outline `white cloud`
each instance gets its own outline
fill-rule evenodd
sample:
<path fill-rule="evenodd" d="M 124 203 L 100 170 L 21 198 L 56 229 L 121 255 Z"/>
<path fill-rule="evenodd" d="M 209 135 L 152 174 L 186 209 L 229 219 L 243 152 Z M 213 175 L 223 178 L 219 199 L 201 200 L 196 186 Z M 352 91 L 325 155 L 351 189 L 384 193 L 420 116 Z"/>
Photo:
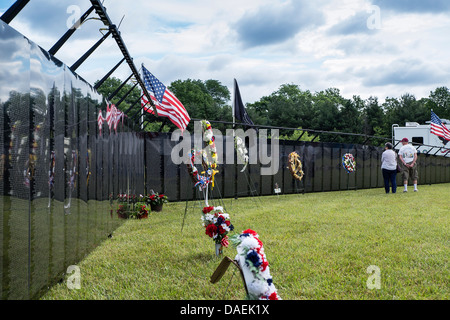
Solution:
<path fill-rule="evenodd" d="M 167 85 L 178 79 L 217 79 L 232 90 L 233 78 L 238 80 L 244 102 L 253 102 L 275 91 L 284 83 L 295 83 L 305 90 L 317 91 L 336 86 L 347 99 L 359 94 L 363 98 L 376 95 L 381 101 L 388 96 L 397 97 L 406 92 L 422 97 L 439 86 L 449 86 L 450 64 L 448 57 L 450 46 L 447 35 L 450 25 L 448 13 L 436 9 L 448 6 L 442 1 L 424 12 L 420 11 L 421 4 L 414 0 L 409 8 L 406 1 L 394 6 L 385 1 L 366 0 L 316 1 L 313 8 L 304 1 L 286 0 L 211 1 L 201 0 L 135 1 L 131 2 L 106 0 L 104 4 L 112 20 L 117 24 L 125 16 L 120 28 L 122 36 L 138 69 L 142 63 Z M 49 49 L 65 31 L 63 24 L 69 17 L 65 5 L 55 5 L 54 0 L 43 0 L 38 2 L 30 2 L 10 25 L 44 48 Z M 77 70 L 81 76 L 92 83 L 108 72 L 122 57 L 113 40 L 108 40 Z M 99 21 L 87 21 L 58 53 L 57 57 L 69 66 L 100 38 Z M 380 5 L 381 29 L 370 30 L 364 24 L 371 14 L 368 10 L 372 4 Z M 293 20 L 291 25 L 272 20 L 287 11 Z M 125 64 L 113 75 L 125 80 L 130 73 Z M 88 8 L 88 1 L 77 0 L 70 3 L 80 6 L 82 13 Z M 271 30 L 264 27 L 272 25 L 279 33 L 264 39 Z M 57 22 L 50 23 L 51 17 L 59 17 Z M 240 27 L 250 28 L 254 24 L 253 33 Z M 36 6 L 40 7 L 39 14 L 33 14 Z"/>

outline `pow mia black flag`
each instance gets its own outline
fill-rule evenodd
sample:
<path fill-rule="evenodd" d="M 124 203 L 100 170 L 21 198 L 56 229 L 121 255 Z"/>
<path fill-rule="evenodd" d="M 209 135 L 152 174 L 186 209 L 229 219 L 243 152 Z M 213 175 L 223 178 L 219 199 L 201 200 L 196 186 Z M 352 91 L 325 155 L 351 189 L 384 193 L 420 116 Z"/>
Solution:
<path fill-rule="evenodd" d="M 234 117 L 239 120 L 243 123 L 246 124 L 251 125 L 251 128 L 253 128 L 257 131 L 259 130 L 255 127 L 253 127 L 254 123 L 253 122 L 248 115 L 248 114 L 243 104 L 240 93 L 238 85 L 236 79 L 234 79 L 234 102 L 233 100 L 234 106 Z"/>

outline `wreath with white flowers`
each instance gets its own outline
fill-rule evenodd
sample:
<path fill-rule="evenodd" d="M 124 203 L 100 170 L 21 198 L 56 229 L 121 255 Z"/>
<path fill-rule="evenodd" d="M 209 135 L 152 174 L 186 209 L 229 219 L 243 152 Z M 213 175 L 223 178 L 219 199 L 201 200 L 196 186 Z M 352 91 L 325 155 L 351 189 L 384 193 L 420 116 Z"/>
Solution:
<path fill-rule="evenodd" d="M 299 155 L 294 151 L 289 154 L 288 159 L 288 167 L 290 171 L 294 178 L 298 180 L 302 180 L 304 173 L 302 170 L 302 164 L 300 160 Z"/>
<path fill-rule="evenodd" d="M 246 285 L 249 299 L 256 300 L 281 300 L 274 285 L 270 273 L 269 264 L 265 255 L 263 245 L 257 233 L 251 229 L 247 229 L 239 235 L 235 235 L 230 238 L 231 243 L 237 248 L 237 254 L 235 258 L 241 269 Z"/>
<path fill-rule="evenodd" d="M 356 169 L 356 162 L 354 157 L 351 153 L 347 153 L 343 155 L 342 160 L 343 167 L 346 169 L 347 173 L 350 173 L 355 171 Z"/>
<path fill-rule="evenodd" d="M 237 152 L 237 155 L 244 165 L 243 170 L 242 168 L 241 172 L 244 172 L 248 163 L 249 157 L 247 148 L 246 148 L 244 140 L 238 136 L 236 136 L 235 139 L 235 148 Z"/>

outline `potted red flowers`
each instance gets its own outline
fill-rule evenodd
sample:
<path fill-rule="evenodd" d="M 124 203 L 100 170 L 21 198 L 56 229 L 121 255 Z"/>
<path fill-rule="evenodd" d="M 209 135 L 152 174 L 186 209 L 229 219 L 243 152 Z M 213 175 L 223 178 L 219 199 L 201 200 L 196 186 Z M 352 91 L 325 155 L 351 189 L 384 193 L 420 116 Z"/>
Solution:
<path fill-rule="evenodd" d="M 118 197 L 118 201 L 119 203 L 117 211 L 118 217 L 122 219 L 127 219 L 131 218 L 138 219 L 143 219 L 148 218 L 148 213 L 149 208 L 145 202 L 145 197 L 141 195 L 137 198 L 136 195 L 132 195 L 120 194 Z"/>
<path fill-rule="evenodd" d="M 163 194 L 154 193 L 150 195 L 147 200 L 147 203 L 150 204 L 151 210 L 154 211 L 158 212 L 162 211 L 163 204 L 168 202 L 168 197 Z"/>

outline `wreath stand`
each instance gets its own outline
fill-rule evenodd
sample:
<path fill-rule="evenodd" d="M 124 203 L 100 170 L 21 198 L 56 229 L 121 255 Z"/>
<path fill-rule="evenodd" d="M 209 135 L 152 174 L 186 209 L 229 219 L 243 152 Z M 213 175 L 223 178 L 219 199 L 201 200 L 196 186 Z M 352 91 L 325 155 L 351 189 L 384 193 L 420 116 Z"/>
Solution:
<path fill-rule="evenodd" d="M 348 173 L 347 176 L 347 190 L 353 190 L 357 191 L 356 173 L 355 171 L 354 174 L 355 179 L 354 177 L 355 182 L 355 186 L 352 188 L 349 187 L 349 182 L 351 173 Z"/>
<path fill-rule="evenodd" d="M 220 281 L 223 276 L 226 272 L 231 264 L 232 264 L 239 270 L 243 283 L 245 290 L 247 298 L 248 296 L 248 290 L 244 275 L 242 270 L 239 264 L 236 260 L 233 260 L 227 256 L 225 256 L 222 260 L 221 262 L 212 275 L 210 281 L 213 285 Z M 223 295 L 225 296 L 221 299 L 223 300 L 224 299 L 232 280 L 233 280 L 236 270 L 235 268 L 228 285 Z"/>
<path fill-rule="evenodd" d="M 304 183 L 303 180 L 300 181 L 296 179 L 295 178 L 294 185 L 295 186 L 294 191 L 295 189 L 297 194 L 301 193 L 303 196 L 305 193 Z M 301 185 L 301 187 L 298 186 Z"/>
<path fill-rule="evenodd" d="M 344 164 L 342 164 L 345 170 L 346 170 L 347 176 L 347 190 L 353 190 L 357 191 L 356 171 L 356 160 L 355 163 L 355 167 L 353 171 L 351 172 L 349 172 L 347 168 L 346 168 Z M 352 188 L 349 187 L 350 176 L 353 172 L 354 174 L 354 187 Z M 344 156 L 347 154 L 348 154 L 347 152 Z M 354 158 L 352 154 L 350 153 L 352 156 Z M 341 153 L 342 155 L 342 152 Z"/>
<path fill-rule="evenodd" d="M 294 151 L 289 154 L 288 161 L 288 168 L 290 172 L 294 179 L 294 190 L 296 190 L 296 193 L 300 193 L 305 194 L 305 189 L 303 179 L 304 174 L 303 170 L 303 166 L 299 158 L 299 155 Z M 302 185 L 299 187 L 300 183 Z"/>
<path fill-rule="evenodd" d="M 206 203 L 207 205 L 209 201 L 215 202 L 215 199 L 213 197 L 213 192 L 208 185 L 205 189 L 201 190 L 197 187 L 192 188 L 195 189 L 194 196 L 192 207 L 192 209 L 194 212 L 198 209 L 202 210 Z M 214 187 L 218 190 L 219 196 L 217 200 L 219 203 L 218 205 L 222 206 L 226 212 L 225 202 L 223 201 L 219 186 L 217 185 Z M 182 223 L 181 232 L 183 231 L 186 217 L 189 209 L 189 199 L 186 199 L 185 211 Z M 187 185 L 187 191 L 191 188 Z M 204 199 L 205 203 L 202 202 Z"/>

